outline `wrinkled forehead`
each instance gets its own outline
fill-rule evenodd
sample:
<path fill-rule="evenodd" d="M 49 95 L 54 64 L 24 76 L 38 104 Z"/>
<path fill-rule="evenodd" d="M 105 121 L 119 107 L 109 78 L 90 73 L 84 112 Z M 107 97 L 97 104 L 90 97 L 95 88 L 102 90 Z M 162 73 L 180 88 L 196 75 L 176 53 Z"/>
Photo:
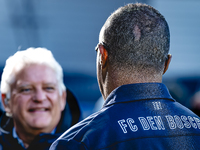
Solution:
<path fill-rule="evenodd" d="M 53 83 L 57 83 L 57 78 L 56 73 L 52 68 L 47 65 L 43 64 L 28 64 L 16 72 L 15 77 L 15 83 L 23 82 L 32 83 L 30 82 L 37 83 L 46 83 L 44 82 Z"/>

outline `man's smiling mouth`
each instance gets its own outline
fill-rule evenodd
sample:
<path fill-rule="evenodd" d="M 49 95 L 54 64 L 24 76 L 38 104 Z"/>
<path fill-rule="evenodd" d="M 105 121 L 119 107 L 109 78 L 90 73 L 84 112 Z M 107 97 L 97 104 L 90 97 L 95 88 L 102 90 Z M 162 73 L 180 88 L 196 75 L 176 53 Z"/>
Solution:
<path fill-rule="evenodd" d="M 51 110 L 48 108 L 32 108 L 28 110 L 30 111 L 28 112 L 43 112 Z"/>

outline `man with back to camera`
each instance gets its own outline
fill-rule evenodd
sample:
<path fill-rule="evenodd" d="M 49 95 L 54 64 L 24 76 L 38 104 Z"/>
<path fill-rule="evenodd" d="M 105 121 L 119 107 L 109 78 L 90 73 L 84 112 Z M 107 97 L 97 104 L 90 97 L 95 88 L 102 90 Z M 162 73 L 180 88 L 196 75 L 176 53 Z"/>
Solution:
<path fill-rule="evenodd" d="M 100 32 L 99 39 L 99 43 L 96 48 L 97 54 L 97 76 L 100 89 L 105 102 L 101 110 L 93 114 L 69 129 L 51 145 L 50 150 L 59 150 L 63 149 L 74 150 L 90 150 L 88 149 L 97 150 L 127 150 L 138 149 L 142 150 L 146 149 L 150 150 L 161 149 L 171 150 L 178 149 L 188 150 L 189 149 L 200 149 L 200 118 L 191 111 L 174 100 L 169 93 L 165 85 L 161 83 L 163 74 L 167 71 L 171 58 L 169 51 L 170 37 L 168 25 L 164 17 L 155 9 L 145 4 L 135 3 L 137 4 L 129 4 L 116 10 L 106 21 Z"/>
<path fill-rule="evenodd" d="M 32 150 L 45 150 L 49 149 L 50 145 L 54 141 L 66 130 L 73 124 L 78 122 L 80 117 L 80 111 L 75 98 L 69 90 L 65 86 L 63 80 L 63 72 L 61 67 L 55 59 L 50 51 L 44 48 L 30 48 L 26 50 L 17 52 L 12 56 L 7 59 L 5 67 L 3 71 L 1 83 L 1 87 L 2 99 L 6 113 L 1 119 L 0 126 L 0 150 L 25 150 L 23 149 Z M 78 112 L 74 113 L 71 107 Z M 67 102 L 65 101 L 67 96 Z"/>

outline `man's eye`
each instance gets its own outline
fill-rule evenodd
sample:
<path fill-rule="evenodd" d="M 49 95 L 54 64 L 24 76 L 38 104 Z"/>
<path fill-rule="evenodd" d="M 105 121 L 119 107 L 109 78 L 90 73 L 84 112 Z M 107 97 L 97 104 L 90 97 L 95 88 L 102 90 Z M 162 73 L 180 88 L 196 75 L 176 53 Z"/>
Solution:
<path fill-rule="evenodd" d="M 20 92 L 27 93 L 31 91 L 33 89 L 29 88 L 22 88 L 21 90 L 20 88 Z"/>
<path fill-rule="evenodd" d="M 44 89 L 48 91 L 52 91 L 56 88 L 52 87 L 45 87 Z"/>

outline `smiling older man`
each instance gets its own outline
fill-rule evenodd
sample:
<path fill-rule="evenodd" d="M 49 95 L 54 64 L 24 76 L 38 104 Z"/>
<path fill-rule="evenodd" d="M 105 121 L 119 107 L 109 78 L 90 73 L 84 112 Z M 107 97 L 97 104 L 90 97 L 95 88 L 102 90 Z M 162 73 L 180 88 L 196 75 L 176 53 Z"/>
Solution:
<path fill-rule="evenodd" d="M 62 113 L 66 106 L 66 90 L 65 86 L 63 82 L 63 75 L 62 68 L 54 58 L 51 52 L 44 48 L 30 48 L 24 51 L 19 51 L 9 58 L 8 59 L 2 75 L 1 86 L 2 100 L 6 112 L 6 116 L 10 118 L 5 120 L 3 119 L 1 120 L 0 141 L 0 149 L 11 150 L 15 149 L 19 150 L 24 148 L 27 149 L 42 150 L 47 149 L 50 145 L 62 132 L 68 128 L 65 121 L 61 123 L 63 120 Z M 70 110 L 68 109 L 68 115 Z"/>

